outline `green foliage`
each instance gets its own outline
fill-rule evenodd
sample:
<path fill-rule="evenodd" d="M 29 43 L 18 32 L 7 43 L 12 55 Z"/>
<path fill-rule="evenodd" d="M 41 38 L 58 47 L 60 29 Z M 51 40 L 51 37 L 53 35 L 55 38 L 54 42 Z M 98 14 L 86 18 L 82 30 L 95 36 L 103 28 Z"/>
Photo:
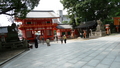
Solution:
<path fill-rule="evenodd" d="M 61 23 L 65 24 L 68 24 L 68 21 L 64 21 Z"/>
<path fill-rule="evenodd" d="M 0 14 L 4 14 L 12 16 L 15 15 L 17 17 L 21 18 L 25 18 L 27 13 L 32 10 L 33 10 L 34 7 L 38 5 L 40 0 L 0 0 Z"/>
<path fill-rule="evenodd" d="M 70 23 L 71 26 L 72 24 L 73 30 L 76 26 L 76 23 L 74 18 L 72 18 L 69 23 Z"/>
<path fill-rule="evenodd" d="M 72 21 L 73 19 L 71 18 L 75 18 L 77 20 L 76 23 L 76 24 L 80 24 L 78 23 L 85 21 L 89 21 L 101 19 L 104 23 L 113 23 L 112 18 L 113 17 L 120 16 L 120 8 L 119 10 L 120 5 L 120 1 L 118 0 L 60 0 L 64 7 L 64 9 L 67 9 L 69 16 L 71 19 Z M 74 23 L 73 21 L 72 23 Z"/>

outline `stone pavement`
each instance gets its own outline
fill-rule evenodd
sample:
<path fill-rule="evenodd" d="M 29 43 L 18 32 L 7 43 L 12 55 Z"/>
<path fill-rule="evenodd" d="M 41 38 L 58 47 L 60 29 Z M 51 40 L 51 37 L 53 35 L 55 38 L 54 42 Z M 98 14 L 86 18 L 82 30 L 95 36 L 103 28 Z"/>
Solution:
<path fill-rule="evenodd" d="M 12 50 L 0 52 L 0 65 L 3 65 L 5 63 L 18 56 L 24 52 L 28 50 L 26 49 L 19 49 L 15 50 Z"/>
<path fill-rule="evenodd" d="M 83 41 L 81 41 L 81 39 L 68 40 L 67 43 L 68 44 L 61 44 L 56 42 L 52 42 L 51 45 L 52 46 L 47 46 L 46 44 L 42 45 L 43 44 L 39 44 L 39 48 L 34 48 L 22 54 L 18 57 L 9 62 L 2 66 L 0 67 L 3 68 L 120 68 L 120 34 L 117 34 L 117 35 L 102 37 L 95 39 L 88 40 L 86 39 Z"/>

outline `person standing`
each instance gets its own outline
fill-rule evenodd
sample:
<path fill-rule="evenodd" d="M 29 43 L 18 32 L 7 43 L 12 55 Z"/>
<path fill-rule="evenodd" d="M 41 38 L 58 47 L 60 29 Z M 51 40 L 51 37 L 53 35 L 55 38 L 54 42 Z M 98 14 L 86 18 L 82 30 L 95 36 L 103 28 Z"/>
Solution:
<path fill-rule="evenodd" d="M 43 45 L 44 43 L 44 38 L 45 37 L 41 36 L 42 42 Z"/>
<path fill-rule="evenodd" d="M 58 36 L 56 36 L 56 40 L 58 44 Z"/>
<path fill-rule="evenodd" d="M 63 39 L 62 35 L 60 39 L 61 43 L 62 45 L 63 43 Z"/>
<path fill-rule="evenodd" d="M 36 38 L 39 44 L 39 37 L 41 36 L 37 35 Z"/>
<path fill-rule="evenodd" d="M 86 30 L 83 30 L 83 35 L 85 39 L 87 34 L 86 31 Z"/>
<path fill-rule="evenodd" d="M 35 44 L 35 48 L 38 48 L 38 41 L 36 37 L 34 40 Z"/>
<path fill-rule="evenodd" d="M 90 32 L 89 27 L 86 32 L 86 37 L 89 38 L 89 36 Z"/>
<path fill-rule="evenodd" d="M 50 46 L 50 40 L 48 39 L 46 39 L 47 46 Z"/>
<path fill-rule="evenodd" d="M 81 32 L 80 35 L 81 39 L 83 37 Z"/>
<path fill-rule="evenodd" d="M 42 40 L 40 35 L 39 38 L 39 43 L 41 43 L 41 39 Z"/>
<path fill-rule="evenodd" d="M 65 35 L 63 37 L 65 45 L 66 43 L 66 39 L 67 39 Z"/>

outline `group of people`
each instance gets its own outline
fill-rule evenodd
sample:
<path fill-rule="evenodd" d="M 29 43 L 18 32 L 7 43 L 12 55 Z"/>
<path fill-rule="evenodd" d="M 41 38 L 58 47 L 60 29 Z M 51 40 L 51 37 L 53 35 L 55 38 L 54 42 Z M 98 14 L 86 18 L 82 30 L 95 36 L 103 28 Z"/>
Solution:
<path fill-rule="evenodd" d="M 80 37 L 83 38 L 89 38 L 90 30 L 86 29 L 88 30 L 82 30 L 80 33 Z"/>
<path fill-rule="evenodd" d="M 64 35 L 65 36 L 61 36 L 60 41 L 61 39 L 61 44 L 63 44 L 63 40 L 66 45 L 66 43 L 67 37 Z"/>
<path fill-rule="evenodd" d="M 64 35 L 60 37 L 61 44 L 63 44 L 63 42 L 66 44 L 67 37 Z M 55 36 L 55 40 L 57 41 L 58 44 L 58 38 L 59 40 L 58 36 Z"/>
<path fill-rule="evenodd" d="M 34 43 L 36 49 L 37 47 L 38 49 L 38 43 L 42 41 L 43 45 L 44 43 L 44 38 L 42 37 L 40 41 L 38 36 L 37 35 L 35 39 L 34 40 L 35 45 Z M 64 35 L 60 37 L 61 44 L 65 43 L 66 44 L 67 37 Z M 47 46 L 50 46 L 50 39 L 47 38 L 46 41 Z M 58 38 L 59 40 L 58 36 L 55 36 L 55 38 L 58 44 Z"/>

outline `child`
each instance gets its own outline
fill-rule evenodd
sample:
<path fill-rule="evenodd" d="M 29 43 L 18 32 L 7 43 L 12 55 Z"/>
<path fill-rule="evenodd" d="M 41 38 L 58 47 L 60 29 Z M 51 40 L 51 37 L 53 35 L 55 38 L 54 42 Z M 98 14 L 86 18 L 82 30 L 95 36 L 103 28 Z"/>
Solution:
<path fill-rule="evenodd" d="M 46 39 L 47 46 L 50 46 L 50 40 L 48 39 Z"/>

